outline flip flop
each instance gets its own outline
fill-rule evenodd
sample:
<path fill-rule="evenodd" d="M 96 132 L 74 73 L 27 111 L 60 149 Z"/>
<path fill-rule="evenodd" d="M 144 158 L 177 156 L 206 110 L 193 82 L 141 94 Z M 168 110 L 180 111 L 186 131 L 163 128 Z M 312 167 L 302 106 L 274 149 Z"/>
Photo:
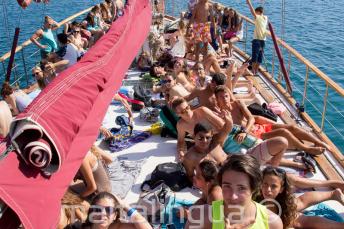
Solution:
<path fill-rule="evenodd" d="M 303 151 L 295 155 L 294 161 L 297 162 L 301 162 L 305 165 L 307 169 L 306 170 L 310 172 L 315 173 L 316 171 L 316 163 L 312 157 L 312 156 L 307 153 Z"/>

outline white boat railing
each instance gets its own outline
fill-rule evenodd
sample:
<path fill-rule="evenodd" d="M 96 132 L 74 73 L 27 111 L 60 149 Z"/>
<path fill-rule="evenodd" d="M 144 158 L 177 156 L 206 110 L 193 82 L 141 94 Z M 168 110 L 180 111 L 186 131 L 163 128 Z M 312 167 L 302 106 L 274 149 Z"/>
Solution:
<path fill-rule="evenodd" d="M 300 66 L 296 70 L 296 66 L 292 66 L 293 60 L 294 59 L 300 62 L 305 69 L 304 75 L 298 74 L 291 74 L 295 81 L 295 75 L 298 79 L 303 81 L 303 88 L 298 87 L 296 83 L 293 83 L 293 87 L 294 91 L 300 94 L 301 98 L 297 99 L 295 95 L 290 95 L 287 91 L 287 86 L 283 81 L 282 75 L 280 69 L 279 63 L 276 57 L 276 53 L 272 45 L 270 50 L 271 54 L 271 61 L 268 61 L 266 57 L 264 59 L 265 70 L 271 69 L 268 75 L 278 88 L 286 97 L 289 102 L 294 105 L 305 108 L 305 112 L 301 112 L 300 114 L 314 129 L 317 133 L 322 134 L 325 130 L 325 122 L 330 126 L 326 130 L 331 129 L 332 134 L 335 134 L 344 142 L 344 129 L 340 129 L 336 126 L 337 124 L 330 121 L 328 117 L 330 116 L 337 115 L 339 121 L 344 119 L 343 109 L 339 109 L 333 102 L 329 101 L 329 95 L 330 91 L 333 98 L 333 95 L 342 100 L 344 96 L 344 89 L 329 77 L 312 63 L 284 41 L 277 37 L 278 44 L 284 55 L 288 73 L 294 73 L 293 71 L 300 71 Z M 253 33 L 254 21 L 243 15 L 241 15 L 244 21 L 245 36 L 242 42 L 242 49 L 246 54 L 249 39 L 248 36 Z M 312 119 L 304 106 L 307 104 L 312 106 L 314 112 L 321 116 L 320 123 L 316 123 L 313 118 L 317 115 L 312 114 Z M 337 153 L 334 154 L 337 160 L 344 164 L 343 156 L 339 149 Z M 322 99 L 322 108 L 319 108 L 314 101 L 314 96 Z M 330 107 L 335 112 L 327 113 L 327 112 Z M 313 95 L 308 95 L 309 90 L 313 91 Z M 312 80 L 317 82 L 312 83 L 310 79 L 312 75 Z M 339 106 L 344 103 L 343 102 L 339 102 Z M 326 88 L 322 92 L 322 88 Z M 342 125 L 342 121 L 338 124 Z M 311 96 L 312 99 L 308 98 Z"/>

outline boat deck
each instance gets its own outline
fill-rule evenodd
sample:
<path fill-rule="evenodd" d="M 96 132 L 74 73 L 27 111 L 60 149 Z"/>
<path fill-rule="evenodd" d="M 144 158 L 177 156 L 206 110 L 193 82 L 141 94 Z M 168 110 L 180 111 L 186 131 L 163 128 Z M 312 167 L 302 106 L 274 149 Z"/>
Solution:
<path fill-rule="evenodd" d="M 139 199 L 141 193 L 140 189 L 141 183 L 150 178 L 150 175 L 157 165 L 166 162 L 171 162 L 175 161 L 176 147 L 177 139 L 167 138 L 162 138 L 158 135 L 152 135 L 151 137 L 127 149 L 112 154 L 114 158 L 116 157 L 125 158 L 125 160 L 134 161 L 134 160 L 147 159 L 142 167 L 139 175 L 125 198 L 126 201 L 131 204 L 135 204 Z M 254 83 L 256 100 L 262 103 L 265 102 L 277 101 L 283 103 L 287 108 L 287 110 L 277 122 L 284 123 L 296 123 L 294 117 L 296 111 L 293 110 L 275 90 L 271 89 L 271 86 L 261 75 L 250 78 Z M 116 126 L 115 121 L 116 116 L 122 114 L 126 114 L 126 111 L 120 105 L 112 104 L 109 107 L 104 120 L 104 126 L 110 128 Z M 286 167 L 286 171 L 303 177 L 322 180 L 326 180 L 327 178 L 318 164 L 317 163 L 316 173 L 307 173 Z M 187 188 L 175 194 L 177 198 L 191 200 L 197 200 L 200 196 L 199 190 Z M 134 112 L 134 130 L 146 130 L 150 128 L 151 123 L 140 120 L 138 112 Z M 331 207 L 344 217 L 344 207 L 339 203 L 335 201 L 326 201 L 324 203 Z M 138 81 L 140 72 L 132 71 L 123 84 L 130 81 L 133 82 Z M 285 154 L 285 158 L 292 159 L 294 155 L 299 152 L 290 150 Z M 312 130 L 304 121 L 298 121 L 297 124 L 308 130 Z M 106 144 L 98 141 L 99 146 L 106 151 L 108 151 Z M 235 55 L 238 61 L 242 61 L 240 56 L 237 52 Z M 301 195 L 305 190 L 298 190 L 296 195 Z M 320 190 L 327 190 L 325 189 L 317 189 Z"/>

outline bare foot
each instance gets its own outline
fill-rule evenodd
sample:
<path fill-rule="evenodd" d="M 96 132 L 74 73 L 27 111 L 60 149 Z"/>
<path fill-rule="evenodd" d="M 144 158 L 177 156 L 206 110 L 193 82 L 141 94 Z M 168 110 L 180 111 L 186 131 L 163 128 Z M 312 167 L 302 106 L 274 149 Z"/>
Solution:
<path fill-rule="evenodd" d="M 326 149 L 331 152 L 333 152 L 333 148 L 327 144 L 323 142 L 319 142 L 315 144 L 315 146 L 322 147 Z"/>
<path fill-rule="evenodd" d="M 320 155 L 324 153 L 325 152 L 325 148 L 321 147 L 308 147 L 307 151 L 306 149 L 305 151 L 310 154 L 313 155 Z"/>
<path fill-rule="evenodd" d="M 344 195 L 342 191 L 338 188 L 336 189 L 332 192 L 332 198 L 333 200 L 337 200 L 339 202 L 343 205 L 344 205 Z"/>

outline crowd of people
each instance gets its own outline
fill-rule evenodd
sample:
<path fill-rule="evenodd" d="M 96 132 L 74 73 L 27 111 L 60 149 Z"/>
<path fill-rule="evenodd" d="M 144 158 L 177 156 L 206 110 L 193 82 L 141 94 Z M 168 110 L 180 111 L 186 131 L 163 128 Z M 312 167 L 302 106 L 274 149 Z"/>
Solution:
<path fill-rule="evenodd" d="M 296 169 L 314 172 L 314 166 L 306 160 L 295 161 L 282 158 L 288 148 L 303 151 L 310 155 L 315 156 L 331 149 L 328 145 L 296 125 L 278 123 L 263 117 L 252 115 L 247 106 L 255 96 L 250 78 L 258 73 L 259 65 L 262 61 L 266 35 L 267 18 L 262 7 L 253 8 L 251 1 L 247 0 L 247 4 L 255 20 L 254 38 L 250 63 L 240 63 L 234 59 L 233 44 L 243 39 L 243 20 L 235 10 L 206 0 L 194 0 L 189 2 L 189 12 L 182 14 L 177 29 L 170 31 L 162 31 L 162 17 L 154 17 L 150 33 L 147 39 L 149 50 L 143 51 L 136 61 L 136 66 L 139 70 L 148 71 L 151 77 L 158 79 L 158 83 L 153 86 L 152 91 L 163 95 L 167 104 L 161 108 L 160 117 L 170 136 L 177 138 L 176 151 L 176 160 L 184 165 L 189 181 L 203 193 L 193 205 L 199 208 L 185 209 L 187 221 L 185 228 L 322 228 L 327 225 L 333 228 L 343 228 L 343 223 L 316 216 L 306 216 L 301 212 L 308 207 L 327 200 L 335 200 L 344 205 L 344 181 L 306 179 L 286 172 L 280 166 L 292 167 Z M 111 187 L 105 166 L 112 162 L 112 156 L 94 144 L 85 157 L 72 183 L 61 201 L 61 213 L 58 228 L 152 228 L 147 219 L 136 210 L 111 193 Z M 31 38 L 32 42 L 40 48 L 42 60 L 31 70 L 40 89 L 44 89 L 61 72 L 78 61 L 97 40 L 107 32 L 113 20 L 123 15 L 124 2 L 120 1 L 105 0 L 105 2 L 94 6 L 82 22 L 74 21 L 64 27 L 64 31 L 57 35 L 58 43 L 51 31 L 58 28 L 56 22 L 46 15 L 43 26 Z M 12 117 L 23 111 L 32 100 L 26 92 L 30 91 L 17 90 L 6 83 L 2 86 L 1 95 L 7 103 L 1 101 L 0 124 L 0 141 L 6 138 Z M 296 188 L 316 188 L 319 187 L 334 188 L 325 192 L 308 192 L 298 197 L 293 194 Z M 129 115 L 129 122 L 133 124 L 133 114 L 127 101 L 117 94 L 113 97 L 124 105 Z M 247 94 L 235 94 L 235 88 L 244 86 L 249 89 Z M 111 137 L 111 132 L 104 127 L 100 127 L 100 132 L 107 138 Z"/>

